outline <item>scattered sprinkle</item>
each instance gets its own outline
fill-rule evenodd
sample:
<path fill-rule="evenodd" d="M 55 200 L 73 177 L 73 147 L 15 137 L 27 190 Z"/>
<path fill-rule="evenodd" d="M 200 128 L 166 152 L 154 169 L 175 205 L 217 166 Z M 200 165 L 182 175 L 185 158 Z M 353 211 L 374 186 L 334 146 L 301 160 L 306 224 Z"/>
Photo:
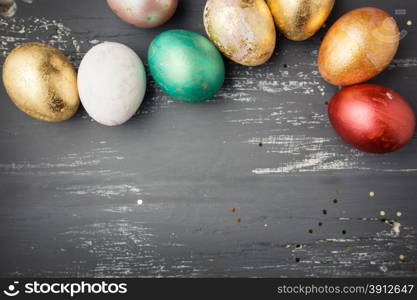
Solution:
<path fill-rule="evenodd" d="M 401 217 L 402 216 L 402 212 L 398 211 L 397 210 L 396 215 L 397 217 Z"/>
<path fill-rule="evenodd" d="M 268 225 L 269 224 L 264 224 L 264 227 L 267 227 Z"/>
<path fill-rule="evenodd" d="M 411 26 L 413 24 L 412 20 L 409 20 L 406 22 L 407 26 Z"/>
<path fill-rule="evenodd" d="M 236 209 L 234 208 L 229 208 L 228 211 L 232 213 L 235 213 L 236 211 Z"/>
<path fill-rule="evenodd" d="M 242 222 L 241 221 L 241 218 L 237 218 L 234 220 L 238 223 Z"/>
<path fill-rule="evenodd" d="M 399 254 L 399 259 L 403 261 L 404 259 L 405 261 L 406 256 L 402 254 L 400 256 Z"/>
<path fill-rule="evenodd" d="M 323 209 L 322 212 L 325 216 L 327 214 L 327 210 L 325 209 Z"/>
<path fill-rule="evenodd" d="M 138 205 L 142 205 L 143 204 L 143 200 L 139 199 L 138 198 L 137 203 Z"/>
<path fill-rule="evenodd" d="M 336 200 L 335 198 L 333 201 L 334 204 L 337 204 L 338 202 L 337 198 Z"/>
<path fill-rule="evenodd" d="M 318 226 L 322 226 L 323 224 L 324 223 L 320 222 L 319 221 Z"/>
<path fill-rule="evenodd" d="M 314 230 L 310 229 L 307 231 L 311 234 L 314 232 L 312 231 Z"/>
<path fill-rule="evenodd" d="M 401 223 L 393 221 L 392 224 L 390 224 L 392 227 L 392 231 L 396 237 L 397 236 L 398 236 L 400 232 L 401 224 Z"/>
<path fill-rule="evenodd" d="M 258 146 L 261 147 L 263 147 L 263 143 L 261 142 L 259 142 Z"/>
<path fill-rule="evenodd" d="M 369 196 L 372 197 L 376 196 L 375 195 L 375 192 L 371 191 L 370 193 L 369 191 Z"/>
<path fill-rule="evenodd" d="M 345 235 L 347 233 L 346 230 L 342 230 L 342 234 Z"/>
<path fill-rule="evenodd" d="M 297 262 L 300 262 L 300 258 L 296 257 L 298 258 L 295 258 L 296 263 Z"/>
<path fill-rule="evenodd" d="M 385 265 L 381 265 L 379 268 L 381 272 L 385 272 L 384 273 L 388 271 L 388 269 Z"/>
<path fill-rule="evenodd" d="M 385 216 L 386 214 L 386 212 L 384 211 L 380 211 L 380 216 Z"/>

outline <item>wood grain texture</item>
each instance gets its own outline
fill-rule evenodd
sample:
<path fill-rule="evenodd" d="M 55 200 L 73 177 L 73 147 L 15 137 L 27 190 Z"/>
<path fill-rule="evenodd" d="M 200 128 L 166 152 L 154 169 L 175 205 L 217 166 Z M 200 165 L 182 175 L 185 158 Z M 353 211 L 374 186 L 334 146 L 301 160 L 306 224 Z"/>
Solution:
<path fill-rule="evenodd" d="M 120 127 L 110 128 L 97 124 L 81 109 L 73 119 L 59 124 L 44 123 L 30 118 L 16 109 L 1 87 L 0 94 L 0 276 L 101 277 L 191 277 L 382 276 L 416 276 L 417 257 L 416 222 L 417 138 L 401 151 L 387 155 L 374 155 L 358 152 L 341 141 L 330 127 L 325 103 L 338 88 L 327 84 L 321 79 L 316 66 L 317 50 L 325 30 L 309 40 L 298 44 L 279 37 L 275 56 L 261 67 L 244 67 L 227 61 L 227 79 L 221 92 L 208 102 L 194 105 L 176 103 L 163 94 L 151 79 L 144 103 L 132 120 Z M 136 51 L 145 62 L 148 44 L 157 33 L 174 28 L 188 29 L 204 34 L 202 16 L 205 0 L 182 0 L 174 18 L 163 27 L 147 30 L 139 29 L 124 23 L 115 16 L 103 1 L 34 0 L 32 4 L 20 2 L 16 16 L 10 19 L 0 18 L 0 49 L 1 63 L 14 46 L 26 41 L 40 41 L 59 47 L 77 66 L 85 52 L 93 45 L 106 40 L 125 43 Z M 392 88 L 404 96 L 416 112 L 417 48 L 416 25 L 405 26 L 409 19 L 416 24 L 417 4 L 409 0 L 357 1 L 338 0 L 328 25 L 347 10 L 366 5 L 383 8 L 395 16 L 403 35 L 399 51 L 391 67 L 371 82 Z"/>

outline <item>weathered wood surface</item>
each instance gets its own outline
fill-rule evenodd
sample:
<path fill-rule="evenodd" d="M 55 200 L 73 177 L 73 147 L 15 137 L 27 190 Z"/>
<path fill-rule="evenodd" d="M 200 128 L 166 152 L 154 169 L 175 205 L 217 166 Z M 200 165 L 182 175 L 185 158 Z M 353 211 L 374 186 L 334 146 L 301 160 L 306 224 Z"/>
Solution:
<path fill-rule="evenodd" d="M 190 106 L 173 102 L 150 82 L 145 102 L 135 117 L 123 126 L 111 128 L 94 123 L 82 109 L 71 121 L 57 124 L 39 122 L 19 112 L 0 88 L 0 276 L 118 276 L 122 277 L 173 276 L 207 277 L 220 276 L 416 276 L 417 252 L 416 230 L 417 222 L 417 139 L 401 151 L 387 155 L 364 154 L 349 147 L 338 138 L 328 123 L 325 103 L 338 88 L 328 85 L 320 78 L 316 66 L 316 55 L 324 30 L 307 42 L 295 43 L 280 37 L 275 56 L 264 67 L 248 68 L 227 61 L 227 79 L 223 90 L 210 102 Z M 34 0 L 31 5 L 20 1 L 16 17 L 10 19 L 0 18 L 1 62 L 15 45 L 29 41 L 42 41 L 62 49 L 77 65 L 85 52 L 94 44 L 107 40 L 122 42 L 131 47 L 145 60 L 148 44 L 157 33 L 173 28 L 184 28 L 204 34 L 202 22 L 203 0 L 183 0 L 173 20 L 159 29 L 143 30 L 129 26 L 114 16 L 104 1 Z M 408 0 L 386 1 L 375 0 L 357 1 L 338 0 L 329 24 L 346 11 L 359 6 L 377 6 L 395 15 L 404 36 L 397 56 L 390 68 L 372 82 L 395 89 L 408 99 L 417 112 L 417 48 L 416 25 L 406 26 L 407 19 L 417 23 L 417 3 Z M 385 211 L 387 219 L 395 222 L 381 222 L 380 211 Z"/>

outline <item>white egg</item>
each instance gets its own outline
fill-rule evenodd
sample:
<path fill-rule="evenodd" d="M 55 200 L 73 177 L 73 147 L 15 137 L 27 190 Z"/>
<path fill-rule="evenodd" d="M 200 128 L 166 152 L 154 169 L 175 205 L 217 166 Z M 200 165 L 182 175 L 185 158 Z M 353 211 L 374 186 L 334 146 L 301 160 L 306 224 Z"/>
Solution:
<path fill-rule="evenodd" d="M 143 100 L 146 89 L 146 75 L 143 63 L 136 53 L 131 49 L 123 44 L 112 42 L 105 42 L 95 46 L 89 50 L 82 60 L 78 72 L 78 86 L 81 102 L 88 114 L 99 123 L 109 126 L 113 126 L 122 124 L 131 118 L 138 109 Z"/>

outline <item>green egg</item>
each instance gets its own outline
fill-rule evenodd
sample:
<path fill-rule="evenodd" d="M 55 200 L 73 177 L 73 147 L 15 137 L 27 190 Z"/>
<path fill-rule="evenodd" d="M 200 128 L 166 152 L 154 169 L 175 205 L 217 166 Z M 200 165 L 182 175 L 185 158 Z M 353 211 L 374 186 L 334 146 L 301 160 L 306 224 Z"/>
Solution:
<path fill-rule="evenodd" d="M 164 92 L 176 100 L 182 102 L 192 103 L 201 102 L 210 99 L 214 94 L 220 90 L 223 84 L 225 76 L 225 66 L 221 55 L 215 46 L 206 38 L 194 32 L 183 30 L 169 30 L 158 35 L 152 42 L 149 48 L 148 55 L 148 62 L 151 74 L 154 79 Z"/>

